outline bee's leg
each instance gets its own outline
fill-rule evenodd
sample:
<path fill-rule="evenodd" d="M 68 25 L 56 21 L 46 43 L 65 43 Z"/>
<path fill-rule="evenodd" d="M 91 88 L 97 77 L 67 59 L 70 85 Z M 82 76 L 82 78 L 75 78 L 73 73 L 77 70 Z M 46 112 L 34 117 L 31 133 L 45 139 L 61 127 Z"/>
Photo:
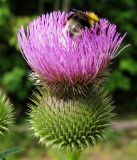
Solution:
<path fill-rule="evenodd" d="M 76 13 L 80 13 L 83 14 L 83 12 L 75 9 L 70 10 Z"/>
<path fill-rule="evenodd" d="M 102 25 L 99 20 L 98 25 L 97 32 L 96 32 L 98 35 L 102 26 Z"/>

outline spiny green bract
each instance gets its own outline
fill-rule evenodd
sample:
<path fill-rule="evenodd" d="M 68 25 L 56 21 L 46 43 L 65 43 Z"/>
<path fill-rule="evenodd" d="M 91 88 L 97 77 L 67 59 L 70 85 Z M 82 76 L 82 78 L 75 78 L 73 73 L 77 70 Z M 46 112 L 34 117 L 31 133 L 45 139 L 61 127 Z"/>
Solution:
<path fill-rule="evenodd" d="M 5 132 L 8 131 L 9 131 L 10 126 L 13 124 L 13 109 L 12 105 L 8 99 L 6 98 L 5 93 L 2 92 L 2 90 L 0 90 L 0 137 L 2 134 L 3 136 Z"/>
<path fill-rule="evenodd" d="M 35 136 L 39 138 L 41 142 L 46 144 L 46 146 L 51 146 L 56 147 L 60 149 L 83 149 L 87 147 L 92 146 L 98 142 L 103 140 L 110 129 L 110 121 L 113 115 L 111 111 L 112 111 L 111 100 L 107 93 L 104 89 L 93 89 L 91 93 L 88 97 L 80 98 L 76 100 L 73 99 L 64 101 L 64 99 L 60 100 L 50 96 L 47 92 L 36 93 L 33 100 L 33 104 L 30 105 L 31 109 L 29 114 L 30 118 L 31 129 L 33 130 Z"/>

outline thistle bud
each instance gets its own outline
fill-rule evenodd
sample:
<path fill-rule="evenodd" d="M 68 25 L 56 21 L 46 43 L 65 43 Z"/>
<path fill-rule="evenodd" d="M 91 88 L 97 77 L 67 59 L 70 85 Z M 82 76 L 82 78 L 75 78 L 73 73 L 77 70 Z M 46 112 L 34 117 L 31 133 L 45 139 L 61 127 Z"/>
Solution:
<path fill-rule="evenodd" d="M 0 136 L 4 135 L 5 132 L 9 131 L 9 129 L 12 125 L 13 123 L 13 107 L 9 100 L 7 99 L 5 93 L 2 92 L 2 90 L 0 90 Z"/>

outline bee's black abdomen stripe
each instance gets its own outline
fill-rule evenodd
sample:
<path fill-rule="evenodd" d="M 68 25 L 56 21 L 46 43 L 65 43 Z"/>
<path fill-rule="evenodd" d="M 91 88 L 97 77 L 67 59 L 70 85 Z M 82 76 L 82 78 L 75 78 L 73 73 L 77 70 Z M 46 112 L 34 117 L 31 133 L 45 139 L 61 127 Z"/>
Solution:
<path fill-rule="evenodd" d="M 77 15 L 72 18 L 74 19 L 80 23 L 80 25 L 81 23 L 83 27 L 84 26 L 90 28 L 90 23 L 88 22 L 88 18 L 80 15 L 77 16 Z"/>
<path fill-rule="evenodd" d="M 74 17 L 75 14 L 74 13 L 70 15 L 67 17 L 67 20 L 69 20 Z"/>

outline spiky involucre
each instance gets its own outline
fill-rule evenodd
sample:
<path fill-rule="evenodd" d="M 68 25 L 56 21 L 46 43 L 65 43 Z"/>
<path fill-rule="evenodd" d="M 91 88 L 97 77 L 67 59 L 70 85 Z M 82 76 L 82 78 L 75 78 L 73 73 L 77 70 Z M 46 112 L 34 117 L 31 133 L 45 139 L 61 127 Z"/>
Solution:
<path fill-rule="evenodd" d="M 95 86 L 92 90 L 90 95 L 86 98 L 80 98 L 76 100 L 72 99 L 66 101 L 62 99 L 56 99 L 55 97 L 51 97 L 48 93 L 43 91 L 39 93 L 35 93 L 34 99 L 33 100 L 33 104 L 31 104 L 31 112 L 29 113 L 30 119 L 31 128 L 33 131 L 35 136 L 39 138 L 42 143 L 46 144 L 46 146 L 51 146 L 63 149 L 77 150 L 92 146 L 98 142 L 103 140 L 110 131 L 110 121 L 113 115 L 112 112 L 111 99 L 108 94 L 104 89 L 97 89 Z"/>
<path fill-rule="evenodd" d="M 13 115 L 13 107 L 9 100 L 8 98 L 7 100 L 5 93 L 3 93 L 3 92 L 0 88 L 0 136 L 4 135 L 5 132 L 9 131 L 9 128 L 12 126 L 13 122 L 13 118 L 14 120 Z"/>

